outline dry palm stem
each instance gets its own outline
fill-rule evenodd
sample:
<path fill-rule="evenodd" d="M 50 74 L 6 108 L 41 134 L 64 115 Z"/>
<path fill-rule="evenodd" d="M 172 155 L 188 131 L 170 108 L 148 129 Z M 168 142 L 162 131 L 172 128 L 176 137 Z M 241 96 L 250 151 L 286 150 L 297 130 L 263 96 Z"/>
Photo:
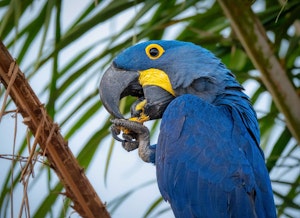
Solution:
<path fill-rule="evenodd" d="M 28 127 L 35 137 L 37 133 L 39 133 L 36 139 L 52 167 L 58 176 L 66 191 L 66 195 L 73 201 L 75 210 L 83 217 L 110 217 L 105 206 L 101 201 L 85 175 L 82 168 L 79 165 L 76 159 L 70 150 L 67 143 L 59 131 L 58 125 L 54 123 L 39 100 L 13 58 L 11 56 L 1 41 L 0 42 L 0 81 L 5 86 L 7 94 L 12 98 L 23 118 L 23 121 Z M 41 125 L 42 131 L 38 132 L 39 125 Z"/>

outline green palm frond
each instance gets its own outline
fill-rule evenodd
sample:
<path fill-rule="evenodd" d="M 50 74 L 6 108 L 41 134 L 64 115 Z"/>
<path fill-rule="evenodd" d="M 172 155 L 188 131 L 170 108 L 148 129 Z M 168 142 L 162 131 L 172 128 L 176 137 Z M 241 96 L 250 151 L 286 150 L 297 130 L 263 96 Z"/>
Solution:
<path fill-rule="evenodd" d="M 139 162 L 136 154 L 119 153 L 121 149 L 120 145 L 111 141 L 109 116 L 101 104 L 98 94 L 98 84 L 102 73 L 117 53 L 136 42 L 152 39 L 175 39 L 194 42 L 212 51 L 236 74 L 237 78 L 246 88 L 253 89 L 250 96 L 253 104 L 258 113 L 261 132 L 261 142 L 266 154 L 266 163 L 273 181 L 274 193 L 279 217 L 291 217 L 300 213 L 299 188 L 300 176 L 299 163 L 300 149 L 299 144 L 288 129 L 282 112 L 278 109 L 255 67 L 247 55 L 218 2 L 214 1 L 168 1 L 128 0 L 81 3 L 79 8 L 72 10 L 77 1 L 54 1 L 6 0 L 0 2 L 0 38 L 17 61 L 32 86 L 37 92 L 51 115 L 61 128 L 61 132 L 69 142 L 70 148 L 76 156 L 79 163 L 85 170 L 89 178 L 98 178 L 93 182 L 100 197 L 104 196 L 109 212 L 118 215 L 122 207 L 129 208 L 127 212 L 131 214 L 136 210 L 134 196 L 150 187 L 154 190 L 150 198 L 141 209 L 140 216 L 147 217 L 163 217 L 171 214 L 168 204 L 163 203 L 152 177 L 146 181 L 137 176 L 143 164 Z M 298 96 L 300 92 L 300 48 L 299 25 L 300 2 L 296 0 L 278 1 L 265 0 L 253 2 L 252 7 L 271 40 L 274 54 L 278 58 Z M 36 163 L 34 177 L 30 179 L 28 194 L 29 198 L 30 215 L 34 217 L 66 217 L 74 213 L 69 200 L 60 194 L 64 189 L 57 178 L 46 164 Z M 12 164 L 0 157 L 1 180 L 0 185 L 0 217 L 9 217 L 11 213 L 11 190 L 14 190 L 14 210 L 19 211 L 21 201 L 16 199 L 23 195 L 23 186 L 19 183 L 23 162 L 16 161 Z M 133 159 L 130 176 L 134 182 L 127 186 L 118 181 L 124 190 L 117 193 L 105 193 L 111 189 L 119 189 L 115 182 L 116 175 L 123 175 L 127 173 L 120 170 L 122 164 L 116 166 L 116 161 L 122 161 L 116 154 Z M 13 132 L 14 118 L 5 114 L 0 124 L 0 155 L 5 154 L 13 139 L 9 131 Z M 26 132 L 19 117 L 15 155 L 28 156 Z M 153 141 L 156 140 L 159 122 L 153 122 L 150 126 Z M 133 99 L 127 98 L 124 104 L 124 114 L 128 114 Z M 6 91 L 0 83 L 0 107 Z M 5 110 L 12 110 L 17 107 L 9 100 Z M 38 197 L 40 203 L 34 203 Z M 35 140 L 30 136 L 31 143 Z M 34 196 L 40 192 L 40 196 Z"/>

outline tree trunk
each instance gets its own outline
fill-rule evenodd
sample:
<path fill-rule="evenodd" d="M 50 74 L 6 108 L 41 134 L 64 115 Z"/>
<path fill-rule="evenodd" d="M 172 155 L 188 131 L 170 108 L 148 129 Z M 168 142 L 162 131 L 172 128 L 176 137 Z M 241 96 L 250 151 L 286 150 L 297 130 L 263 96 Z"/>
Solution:
<path fill-rule="evenodd" d="M 110 217 L 105 206 L 101 201 L 85 175 L 83 170 L 79 165 L 76 159 L 70 150 L 67 143 L 59 131 L 59 126 L 55 124 L 47 113 L 44 106 L 39 100 L 30 86 L 24 75 L 1 41 L 0 42 L 0 81 L 6 87 L 7 92 L 15 103 L 19 112 L 22 116 L 24 120 L 23 121 L 32 132 L 48 160 L 51 166 L 58 176 L 66 191 L 66 196 L 70 198 L 74 204 L 74 209 L 83 217 Z"/>

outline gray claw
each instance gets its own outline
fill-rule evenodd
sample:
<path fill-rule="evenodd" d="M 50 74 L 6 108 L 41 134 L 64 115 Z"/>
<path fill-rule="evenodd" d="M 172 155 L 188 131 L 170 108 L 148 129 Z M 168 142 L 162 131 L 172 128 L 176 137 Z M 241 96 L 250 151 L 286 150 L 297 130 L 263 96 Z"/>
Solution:
<path fill-rule="evenodd" d="M 122 142 L 125 141 L 117 136 L 120 134 L 120 128 L 118 126 L 114 125 L 112 125 L 111 128 L 112 135 L 114 139 L 118 141 Z"/>
<path fill-rule="evenodd" d="M 110 121 L 114 124 L 113 125 L 112 130 L 114 138 L 121 140 L 122 144 L 123 147 L 128 151 L 134 150 L 134 149 L 138 148 L 138 152 L 140 157 L 146 162 L 150 162 L 150 158 L 153 152 L 149 147 L 150 143 L 150 134 L 148 128 L 146 127 L 142 124 L 138 122 L 128 120 L 124 119 L 115 119 Z M 119 133 L 121 127 L 122 127 L 129 130 L 131 132 L 128 134 L 123 134 L 123 136 L 124 140 L 123 140 L 118 137 L 117 137 L 116 133 Z"/>
<path fill-rule="evenodd" d="M 116 119 L 110 121 L 114 124 L 111 126 L 111 130 L 113 138 L 121 142 L 124 149 L 128 151 L 131 151 L 137 149 L 139 145 L 139 142 L 135 139 L 137 139 L 137 134 L 131 129 L 133 120 L 131 121 L 123 119 Z M 123 133 L 122 135 L 123 139 L 117 136 L 119 135 L 121 131 L 121 127 L 123 127 L 131 131 L 129 132 L 131 133 L 127 134 Z M 135 128 L 134 127 L 135 130 L 139 128 L 138 127 L 142 126 L 142 125 L 136 122 L 133 122 L 140 125 L 140 126 L 135 126 L 135 124 L 134 124 Z"/>

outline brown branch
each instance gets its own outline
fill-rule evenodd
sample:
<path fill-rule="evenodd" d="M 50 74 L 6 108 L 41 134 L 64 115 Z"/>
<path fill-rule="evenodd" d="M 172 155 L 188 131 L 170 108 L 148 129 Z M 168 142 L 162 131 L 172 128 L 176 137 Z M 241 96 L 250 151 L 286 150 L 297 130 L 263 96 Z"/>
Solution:
<path fill-rule="evenodd" d="M 59 129 L 47 113 L 44 107 L 39 100 L 15 62 L 1 41 L 0 42 L 0 81 L 7 89 L 9 86 L 9 94 L 17 106 L 19 111 L 23 117 L 24 122 L 35 136 L 39 132 L 39 136 L 35 138 L 47 157 L 51 166 L 58 176 L 61 182 L 65 186 L 67 196 L 73 201 L 75 210 L 83 217 L 110 217 L 104 204 L 103 204 L 88 180 L 68 146 L 62 135 L 60 134 Z M 15 78 L 11 78 L 14 74 L 9 76 L 9 72 L 13 72 L 17 70 Z M 41 125 L 42 131 L 38 131 L 39 125 Z"/>
<path fill-rule="evenodd" d="M 228 0 L 218 0 L 225 14 L 231 22 L 232 27 L 251 60 L 257 69 L 261 72 L 262 80 L 271 94 L 276 105 L 283 114 L 284 114 L 287 126 L 294 137 L 300 145 L 300 99 L 297 93 L 287 75 L 287 74 L 274 54 L 264 28 L 260 21 L 250 8 L 249 1 L 239 0 L 234 1 Z"/>

